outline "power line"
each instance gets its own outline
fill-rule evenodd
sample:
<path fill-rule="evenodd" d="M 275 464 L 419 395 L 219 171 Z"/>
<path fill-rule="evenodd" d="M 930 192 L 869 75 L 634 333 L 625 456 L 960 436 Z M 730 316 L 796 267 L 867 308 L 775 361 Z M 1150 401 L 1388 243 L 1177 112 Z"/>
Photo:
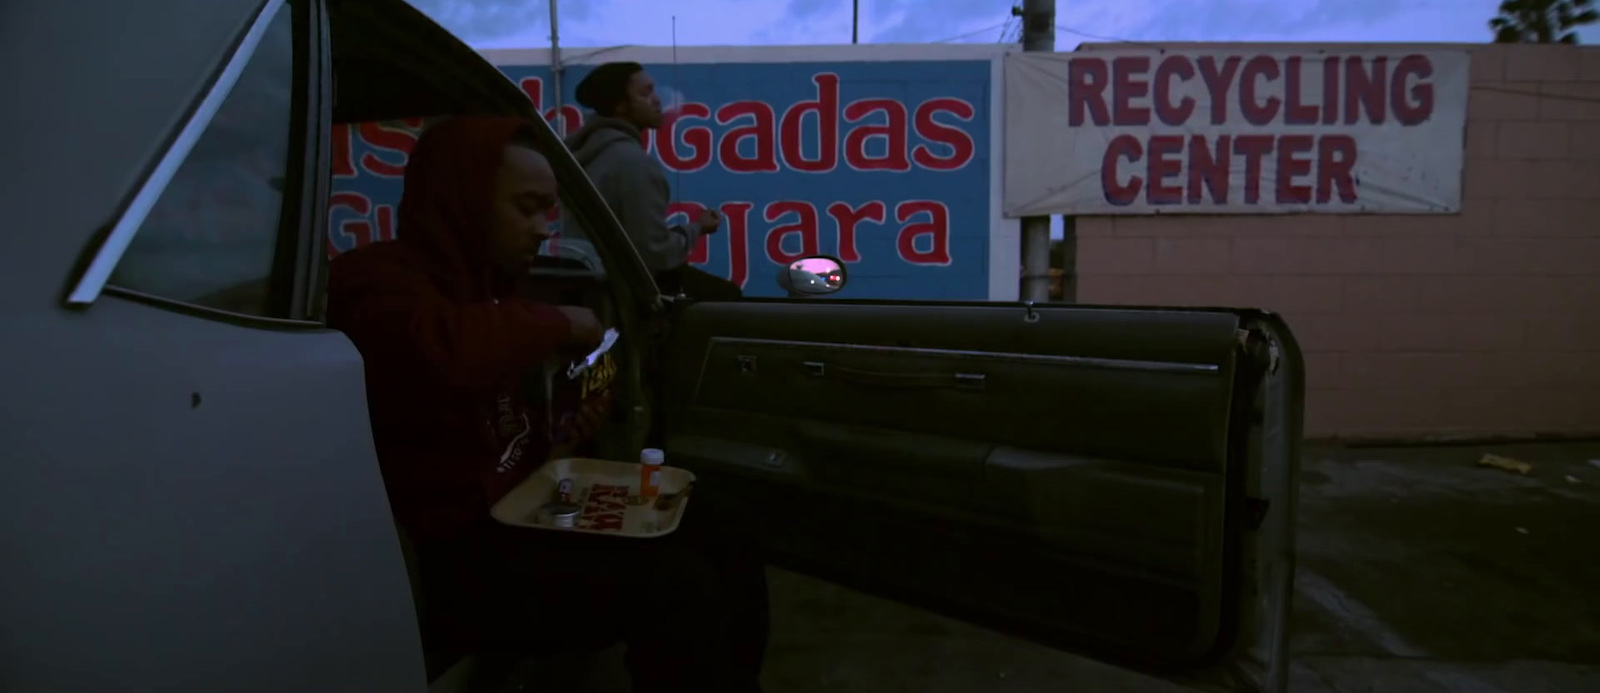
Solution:
<path fill-rule="evenodd" d="M 988 26 L 962 34 L 935 41 L 934 43 L 943 43 L 955 41 L 987 33 L 1003 27 L 1008 22 L 1003 22 Z"/>
<path fill-rule="evenodd" d="M 1101 35 L 1083 31 L 1063 25 L 1058 24 L 1053 27 L 1058 31 L 1068 33 L 1084 38 L 1098 41 L 1102 41 L 1135 45 L 1158 45 L 1157 42 L 1141 41 Z"/>
<path fill-rule="evenodd" d="M 1021 25 L 1020 18 L 1013 16 L 1006 21 L 997 42 L 1002 44 L 1009 43 L 1014 43 L 1019 41 Z"/>
<path fill-rule="evenodd" d="M 1600 103 L 1600 98 L 1575 95 L 1545 93 L 1520 89 L 1498 87 L 1483 85 L 1475 85 L 1470 87 L 1471 90 L 1526 96 L 1557 100 L 1587 103 Z"/>

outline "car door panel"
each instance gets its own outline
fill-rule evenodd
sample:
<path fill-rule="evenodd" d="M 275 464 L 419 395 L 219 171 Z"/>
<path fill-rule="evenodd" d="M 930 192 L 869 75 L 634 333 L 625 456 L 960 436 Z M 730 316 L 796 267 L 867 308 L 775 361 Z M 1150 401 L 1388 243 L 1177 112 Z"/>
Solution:
<path fill-rule="evenodd" d="M 1245 493 L 1265 349 L 1253 348 L 1245 318 L 1236 312 L 955 304 L 751 301 L 690 305 L 677 316 L 664 358 L 668 454 L 706 479 L 702 501 L 754 528 L 782 563 L 1151 671 L 1188 672 L 1214 664 L 1237 652 L 1243 584 L 1242 530 L 1255 508 Z"/>
<path fill-rule="evenodd" d="M 18 690 L 221 690 L 248 691 L 423 690 L 425 683 L 409 584 L 369 432 L 361 357 L 343 334 L 302 325 L 275 327 L 268 321 L 233 323 L 109 289 L 86 314 L 68 320 L 52 315 L 27 332 L 50 337 L 14 344 L 10 358 L 34 367 L 9 373 L 10 391 L 40 395 L 6 406 L 10 443 L 7 455 L 22 465 L 0 492 L 0 519 L 16 530 L 7 542 L 0 605 L 9 639 L 0 652 L 8 683 Z"/>
<path fill-rule="evenodd" d="M 48 38 L 42 45 L 71 46 L 70 57 L 45 48 L 13 54 L 49 68 L 54 89 L 17 91 L 25 102 L 74 104 L 68 111 L 100 119 L 129 107 L 148 117 L 117 120 L 118 137 L 151 149 L 139 157 L 111 156 L 72 118 L 43 117 L 12 141 L 55 141 L 50 153 L 18 159 L 40 185 L 33 195 L 0 201 L 20 232 L 6 239 L 7 274 L 30 286 L 27 300 L 10 303 L 4 418 L 8 474 L 0 489 L 0 516 L 9 532 L 0 541 L 0 678 L 8 690 L 420 691 L 427 688 L 410 586 L 371 439 L 361 356 L 347 338 L 314 322 L 317 227 L 325 100 L 321 3 L 309 0 L 144 4 L 128 13 L 123 3 L 22 3 L 16 16 Z M 88 222 L 61 212 L 98 198 L 124 201 Z M 115 41 L 68 41 L 88 27 L 115 25 Z M 92 83 L 104 89 L 62 90 L 59 85 Z M 66 292 L 45 302 L 33 291 Z"/>
<path fill-rule="evenodd" d="M 1033 425 L 1039 415 L 1070 419 L 1075 449 L 1117 459 L 1130 457 L 1155 464 L 1205 471 L 1219 469 L 1223 452 L 1221 435 L 1230 394 L 1227 364 L 1057 357 L 1020 351 L 1039 347 L 1023 344 L 1003 356 L 962 350 L 885 347 L 866 348 L 808 340 L 759 340 L 715 338 L 695 398 L 697 406 L 741 410 L 745 403 L 781 385 L 785 396 L 762 404 L 761 415 L 802 417 L 851 424 L 883 424 L 911 433 L 948 436 L 961 430 L 982 431 L 984 438 L 1049 449 L 1060 445 L 1057 430 Z M 1161 426 L 1161 440 L 1135 442 L 1122 436 L 1135 409 L 1148 427 Z M 1063 392 L 1060 398 L 1022 397 L 1042 389 Z M 1217 347 L 1222 355 L 1228 355 L 1229 341 Z M 950 420 L 951 411 L 961 412 L 958 420 Z"/>

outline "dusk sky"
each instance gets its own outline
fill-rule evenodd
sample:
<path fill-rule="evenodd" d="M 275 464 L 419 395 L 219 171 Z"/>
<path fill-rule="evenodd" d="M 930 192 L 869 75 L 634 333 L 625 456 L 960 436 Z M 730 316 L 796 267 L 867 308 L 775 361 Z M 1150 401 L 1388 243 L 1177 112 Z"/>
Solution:
<path fill-rule="evenodd" d="M 1149 41 L 1347 41 L 1484 42 L 1492 38 L 1486 26 L 1500 0 L 1075 0 L 1057 3 L 1057 50 L 1069 50 L 1081 41 L 1112 40 Z M 777 45 L 849 43 L 851 0 L 557 0 L 563 46 L 671 45 L 674 15 L 678 45 Z M 861 39 L 863 43 L 997 42 L 1010 16 L 1011 0 L 861 0 Z M 415 5 L 478 48 L 531 48 L 548 46 L 548 0 L 411 0 Z M 1600 43 L 1600 26 L 1589 26 L 1579 33 L 1583 44 Z"/>

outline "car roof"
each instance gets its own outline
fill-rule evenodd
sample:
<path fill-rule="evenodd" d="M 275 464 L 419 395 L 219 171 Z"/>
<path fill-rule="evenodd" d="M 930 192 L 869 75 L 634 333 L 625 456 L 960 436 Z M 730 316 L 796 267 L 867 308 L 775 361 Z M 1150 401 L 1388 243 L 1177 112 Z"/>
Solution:
<path fill-rule="evenodd" d="M 176 133 L 230 51 L 267 0 L 31 0 L 6 0 L 0 7 L 0 73 L 6 74 L 8 108 L 0 109 L 0 152 L 5 152 L 6 182 L 0 189 L 0 306 L 59 301 L 66 279 L 95 236 L 107 226 Z"/>

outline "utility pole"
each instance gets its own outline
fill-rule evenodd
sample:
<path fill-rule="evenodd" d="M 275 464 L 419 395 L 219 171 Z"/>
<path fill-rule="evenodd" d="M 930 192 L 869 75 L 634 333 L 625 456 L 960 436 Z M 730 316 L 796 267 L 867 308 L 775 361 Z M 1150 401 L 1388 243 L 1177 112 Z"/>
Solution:
<path fill-rule="evenodd" d="M 1044 302 L 1049 300 L 1050 238 L 1051 217 L 1047 216 L 1024 217 L 1021 221 L 1023 270 L 1021 292 L 1021 299 L 1027 301 Z M 1055 0 L 1022 0 L 1021 5 L 1013 8 L 1013 14 L 1022 18 L 1022 38 L 1024 52 L 1055 52 Z"/>
<path fill-rule="evenodd" d="M 564 97 L 562 81 L 563 67 L 560 50 L 558 26 L 558 7 L 557 0 L 549 0 L 549 13 L 551 52 L 551 67 L 552 71 L 551 86 L 554 93 L 554 119 L 552 124 L 558 135 L 563 137 L 567 134 L 565 128 L 566 122 L 563 115 Z"/>
<path fill-rule="evenodd" d="M 852 45 L 857 45 L 859 37 L 859 24 L 860 0 L 853 0 L 852 25 Z"/>

